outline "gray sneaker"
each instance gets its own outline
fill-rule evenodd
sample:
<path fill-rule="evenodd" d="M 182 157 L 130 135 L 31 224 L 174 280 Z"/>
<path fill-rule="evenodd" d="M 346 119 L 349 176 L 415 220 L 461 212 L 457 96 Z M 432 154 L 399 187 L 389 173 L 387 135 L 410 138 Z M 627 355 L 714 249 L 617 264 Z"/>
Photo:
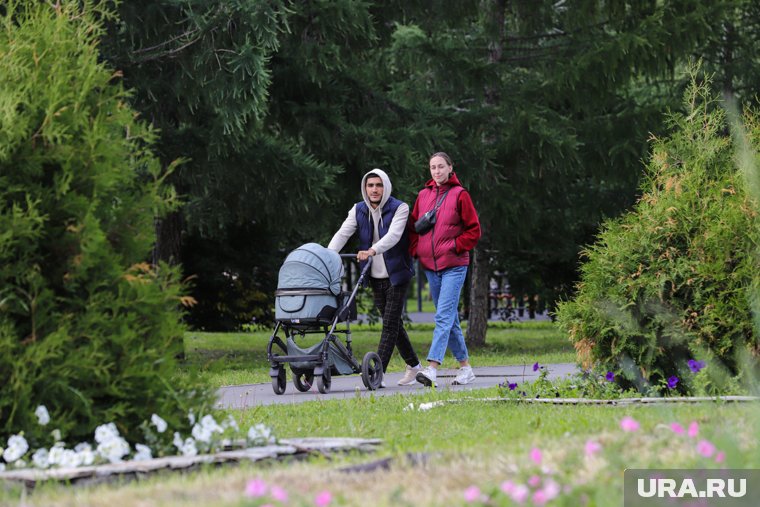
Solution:
<path fill-rule="evenodd" d="M 465 385 L 473 382 L 476 378 L 474 374 L 471 366 L 465 366 L 460 368 L 457 375 L 451 385 Z"/>
<path fill-rule="evenodd" d="M 436 369 L 429 366 L 416 373 L 416 378 L 417 382 L 421 383 L 427 387 L 435 387 L 438 385 L 436 383 L 437 373 Z"/>
<path fill-rule="evenodd" d="M 396 383 L 401 386 L 405 386 L 414 385 L 416 382 L 416 377 L 417 373 L 421 371 L 421 367 L 412 367 L 407 364 L 404 376 Z"/>

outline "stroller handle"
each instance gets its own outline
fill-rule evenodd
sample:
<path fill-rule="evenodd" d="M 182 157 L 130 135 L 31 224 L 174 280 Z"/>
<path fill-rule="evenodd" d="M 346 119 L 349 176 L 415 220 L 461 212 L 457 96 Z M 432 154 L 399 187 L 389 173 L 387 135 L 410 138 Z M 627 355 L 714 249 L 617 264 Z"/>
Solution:
<path fill-rule="evenodd" d="M 357 254 L 353 253 L 353 254 L 344 253 L 346 254 L 340 254 L 340 257 L 344 259 L 348 259 L 355 260 L 357 259 Z M 373 260 L 371 256 L 367 258 L 367 266 L 371 265 Z"/>

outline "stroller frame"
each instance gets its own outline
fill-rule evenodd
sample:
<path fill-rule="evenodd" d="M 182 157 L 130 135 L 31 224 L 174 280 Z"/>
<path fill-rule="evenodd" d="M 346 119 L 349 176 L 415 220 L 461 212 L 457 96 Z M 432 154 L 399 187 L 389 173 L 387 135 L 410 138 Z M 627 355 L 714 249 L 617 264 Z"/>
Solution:
<path fill-rule="evenodd" d="M 274 393 L 280 395 L 285 392 L 287 383 L 285 365 L 289 363 L 313 363 L 313 367 L 296 368 L 291 365 L 294 385 L 299 392 L 309 391 L 316 377 L 319 392 L 323 394 L 330 393 L 332 375 L 342 375 L 334 365 L 326 367 L 329 363 L 331 353 L 340 355 L 341 359 L 350 366 L 353 374 L 360 373 L 365 387 L 369 390 L 375 390 L 379 388 L 383 378 L 383 368 L 379 355 L 373 351 L 367 352 L 360 364 L 353 355 L 350 326 L 350 309 L 356 298 L 359 288 L 363 284 L 372 262 L 370 256 L 349 296 L 336 311 L 330 323 L 317 326 L 294 325 L 278 320 L 267 345 L 267 358 L 270 364 L 270 374 Z M 295 342 L 295 337 L 321 333 L 326 334 L 316 352 L 312 354 L 288 355 L 287 345 L 277 334 L 281 330 Z M 340 254 L 341 259 L 356 259 L 356 254 Z M 345 329 L 338 329 L 338 324 L 345 316 Z M 281 356 L 272 349 L 275 345 L 285 353 Z M 338 337 L 339 333 L 345 335 L 345 347 Z"/>

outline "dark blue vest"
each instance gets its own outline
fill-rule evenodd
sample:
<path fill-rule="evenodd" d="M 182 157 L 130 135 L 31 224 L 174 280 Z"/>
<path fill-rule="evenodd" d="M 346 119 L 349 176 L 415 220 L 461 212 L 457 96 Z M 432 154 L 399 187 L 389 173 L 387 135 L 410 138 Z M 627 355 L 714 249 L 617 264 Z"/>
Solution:
<path fill-rule="evenodd" d="M 399 242 L 383 254 L 386 267 L 392 285 L 396 286 L 408 283 L 412 278 L 414 271 L 411 257 L 408 251 L 409 244 L 408 233 L 405 227 Z M 356 217 L 359 240 L 359 250 L 366 250 L 372 246 L 373 242 L 374 222 L 370 219 L 368 205 L 363 201 L 356 204 Z M 396 211 L 403 202 L 391 196 L 382 208 L 382 218 L 378 235 L 380 239 L 387 234 Z M 366 262 L 359 266 L 363 269 Z"/>

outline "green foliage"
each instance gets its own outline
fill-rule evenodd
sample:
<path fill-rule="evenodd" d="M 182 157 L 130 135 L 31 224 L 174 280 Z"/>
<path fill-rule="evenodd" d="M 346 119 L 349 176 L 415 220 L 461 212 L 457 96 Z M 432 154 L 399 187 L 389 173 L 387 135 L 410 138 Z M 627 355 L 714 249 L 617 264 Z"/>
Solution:
<path fill-rule="evenodd" d="M 145 265 L 153 240 L 153 218 L 172 205 L 172 196 L 163 182 L 166 175 L 150 151 L 155 135 L 125 102 L 130 98 L 117 79 L 118 75 L 98 61 L 98 38 L 103 34 L 94 17 L 110 15 L 88 2 L 60 7 L 35 2 L 8 6 L 0 20 L 0 297 L 0 436 L 24 430 L 33 445 L 51 444 L 46 432 L 59 427 L 64 439 L 72 441 L 90 435 L 97 424 L 114 421 L 123 435 L 134 440 L 138 425 L 155 411 L 180 428 L 188 424 L 182 415 L 205 400 L 203 390 L 169 382 L 177 366 L 174 356 L 182 351 L 180 300 L 183 296 L 176 269 Z M 47 406 L 53 420 L 46 429 L 39 426 L 33 413 L 38 404 Z"/>
<path fill-rule="evenodd" d="M 512 382 L 508 379 L 498 386 L 499 394 L 504 397 L 515 400 L 537 398 L 598 399 L 607 400 L 636 397 L 640 395 L 632 389 L 624 390 L 615 382 L 606 380 L 604 376 L 593 372 L 585 372 L 568 377 L 552 380 L 548 379 L 548 369 L 542 367 L 539 377 L 535 381 L 526 383 Z"/>
<path fill-rule="evenodd" d="M 712 97 L 707 84 L 691 86 L 685 96 L 687 113 L 671 115 L 672 136 L 654 140 L 642 196 L 633 211 L 618 219 L 607 222 L 596 243 L 586 250 L 577 297 L 560 305 L 558 319 L 561 327 L 569 332 L 582 361 L 620 373 L 625 385 L 634 385 L 643 392 L 652 387 L 662 390 L 662 383 L 672 376 L 679 377 L 678 392 L 722 390 L 709 388 L 703 379 L 690 388 L 694 376 L 686 362 L 692 358 L 705 361 L 713 380 L 740 375 L 739 359 L 748 353 L 756 364 L 759 349 L 750 306 L 752 287 L 758 284 L 757 247 L 759 238 L 756 199 L 748 194 L 742 172 L 736 166 L 736 144 L 727 134 L 727 116 Z M 760 126 L 757 115 L 749 114 L 745 117 L 749 146 L 757 148 Z M 729 389 L 731 381 L 722 381 L 717 384 Z M 752 154 L 753 168 L 757 170 L 757 156 Z"/>

